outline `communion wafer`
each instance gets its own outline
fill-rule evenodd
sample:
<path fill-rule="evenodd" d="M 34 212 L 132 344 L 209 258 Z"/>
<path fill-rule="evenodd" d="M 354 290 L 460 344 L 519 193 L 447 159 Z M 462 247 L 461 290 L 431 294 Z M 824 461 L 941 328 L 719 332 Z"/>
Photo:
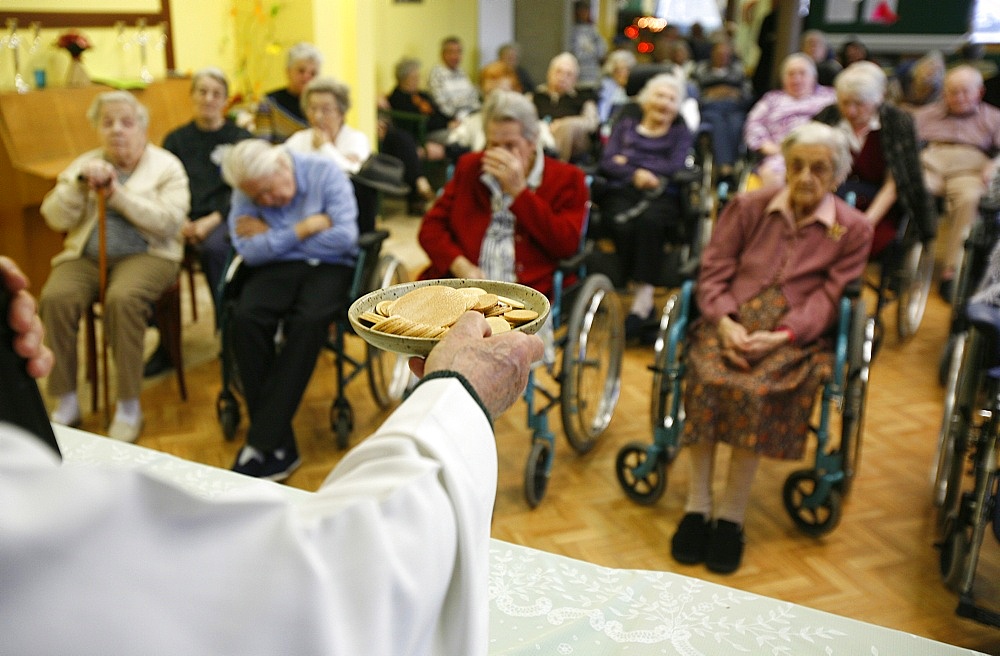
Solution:
<path fill-rule="evenodd" d="M 512 309 L 503 314 L 503 318 L 507 321 L 515 325 L 519 325 L 533 321 L 538 318 L 538 313 L 532 310 L 526 309 Z"/>
<path fill-rule="evenodd" d="M 389 311 L 393 302 L 393 300 L 388 299 L 378 302 L 375 307 L 375 312 L 384 317 L 391 315 Z"/>
<path fill-rule="evenodd" d="M 512 326 L 501 316 L 496 316 L 494 317 L 487 317 L 486 320 L 491 329 L 492 334 L 495 335 L 510 331 Z"/>
<path fill-rule="evenodd" d="M 484 313 L 496 306 L 498 302 L 498 297 L 494 294 L 484 293 L 476 296 L 476 301 L 470 309 Z"/>
<path fill-rule="evenodd" d="M 497 295 L 498 301 L 516 309 L 523 309 L 526 307 L 522 302 L 499 295 Z"/>
<path fill-rule="evenodd" d="M 433 326 L 450 326 L 469 308 L 465 295 L 450 287 L 436 285 L 414 288 L 392 303 L 390 313 L 404 318 L 416 323 L 421 323 Z"/>

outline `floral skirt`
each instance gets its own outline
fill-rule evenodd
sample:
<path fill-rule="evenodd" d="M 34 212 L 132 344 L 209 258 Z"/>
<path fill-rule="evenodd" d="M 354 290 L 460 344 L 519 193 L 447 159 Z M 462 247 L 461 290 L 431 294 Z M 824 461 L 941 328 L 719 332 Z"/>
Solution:
<path fill-rule="evenodd" d="M 742 371 L 732 366 L 723 358 L 716 325 L 699 321 L 693 328 L 688 344 L 687 380 L 684 400 L 686 416 L 683 443 L 690 444 L 703 440 L 726 442 L 735 447 L 750 449 L 759 455 L 780 459 L 800 459 L 804 453 L 810 418 L 818 388 L 832 373 L 832 354 L 819 342 L 805 346 L 783 345 L 753 364 L 749 371 Z M 778 286 L 771 286 L 742 305 L 739 312 L 740 323 L 750 332 L 757 330 L 772 330 L 778 326 L 788 304 Z"/>

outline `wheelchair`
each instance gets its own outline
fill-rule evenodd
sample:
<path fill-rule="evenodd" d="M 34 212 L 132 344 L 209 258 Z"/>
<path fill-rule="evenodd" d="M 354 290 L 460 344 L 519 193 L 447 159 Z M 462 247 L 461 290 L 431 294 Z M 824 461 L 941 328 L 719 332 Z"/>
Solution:
<path fill-rule="evenodd" d="M 561 354 L 558 366 L 553 356 L 531 370 L 523 396 L 527 405 L 527 424 L 532 431 L 531 446 L 524 473 L 524 495 L 529 507 L 536 508 L 546 493 L 554 458 L 555 436 L 549 425 L 548 413 L 559 405 L 565 439 L 579 455 L 589 452 L 609 425 L 619 397 L 625 344 L 623 308 L 611 279 L 601 273 L 588 273 L 587 265 L 590 249 L 586 243 L 574 257 L 560 262 L 555 272 L 550 314 L 553 348 Z M 558 389 L 539 380 L 537 373 L 543 367 Z"/>
<path fill-rule="evenodd" d="M 850 492 L 860 461 L 862 431 L 874 334 L 874 319 L 867 315 L 859 283 L 853 283 L 841 298 L 834 336 L 834 373 L 823 387 L 819 402 L 817 425 L 810 427 L 817 439 L 814 467 L 793 471 L 783 485 L 783 505 L 797 528 L 808 535 L 818 537 L 830 532 L 840 523 L 845 499 Z M 651 403 L 653 443 L 635 442 L 626 445 L 618 453 L 615 465 L 618 482 L 631 500 L 642 505 L 653 505 L 663 495 L 668 482 L 668 469 L 679 453 L 686 418 L 683 403 L 684 381 L 687 365 L 684 338 L 697 313 L 693 280 L 688 280 L 668 300 L 663 309 L 655 349 Z M 839 442 L 832 445 L 833 417 L 839 411 Z"/>
<path fill-rule="evenodd" d="M 948 419 L 948 462 L 946 467 L 943 499 L 939 513 L 941 529 L 940 541 L 936 545 L 940 551 L 940 572 L 945 585 L 960 595 L 956 614 L 991 626 L 1000 626 L 1000 613 L 979 606 L 972 591 L 982 542 L 989 530 L 1000 541 L 1000 512 L 998 454 L 998 440 L 1000 433 L 1000 308 L 979 302 L 965 305 L 968 336 L 965 341 L 953 408 Z"/>
<path fill-rule="evenodd" d="M 951 434 L 960 427 L 953 427 L 951 423 L 961 418 L 956 412 L 963 363 L 970 333 L 970 323 L 966 308 L 967 301 L 971 297 L 983 276 L 991 253 L 1000 236 L 1000 207 L 981 204 L 978 220 L 974 223 L 964 244 L 964 255 L 957 275 L 947 342 L 943 350 L 939 367 L 939 380 L 944 387 L 943 418 L 938 437 L 933 477 L 933 501 L 940 509 L 945 503 L 946 492 L 953 460 L 953 441 Z M 939 512 L 939 529 L 944 523 L 946 512 Z"/>
<path fill-rule="evenodd" d="M 367 344 L 364 359 L 359 359 L 346 352 L 345 335 L 352 334 L 345 307 L 343 314 L 334 320 L 326 346 L 335 354 L 336 394 L 330 409 L 330 425 L 339 448 L 347 449 L 354 424 L 353 409 L 345 393 L 347 385 L 362 373 L 366 373 L 370 390 L 378 406 L 384 409 L 390 407 L 403 397 L 410 374 L 405 357 L 383 351 Z M 222 386 L 216 404 L 217 416 L 226 440 L 234 440 L 241 421 L 240 398 L 243 394 L 233 343 L 232 310 L 240 289 L 242 257 L 236 256 L 231 261 L 219 291 Z M 394 256 L 380 253 L 382 244 L 389 234 L 386 230 L 364 232 L 359 238 L 359 252 L 350 289 L 350 302 L 373 290 L 407 281 L 408 277 L 404 267 Z M 276 339 L 281 340 L 280 326 Z"/>

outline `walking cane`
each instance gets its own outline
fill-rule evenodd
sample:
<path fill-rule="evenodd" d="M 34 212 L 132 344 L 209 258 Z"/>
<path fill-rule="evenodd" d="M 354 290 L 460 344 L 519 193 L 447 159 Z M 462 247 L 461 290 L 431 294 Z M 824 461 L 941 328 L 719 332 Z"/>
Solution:
<path fill-rule="evenodd" d="M 98 231 L 99 251 L 98 256 L 99 278 L 99 301 L 101 309 L 102 321 L 100 346 L 101 352 L 102 384 L 102 396 L 104 411 L 105 426 L 110 426 L 110 405 L 108 359 L 107 353 L 108 347 L 105 299 L 107 283 L 107 256 L 106 213 L 107 187 L 101 187 L 96 190 L 98 214 Z"/>

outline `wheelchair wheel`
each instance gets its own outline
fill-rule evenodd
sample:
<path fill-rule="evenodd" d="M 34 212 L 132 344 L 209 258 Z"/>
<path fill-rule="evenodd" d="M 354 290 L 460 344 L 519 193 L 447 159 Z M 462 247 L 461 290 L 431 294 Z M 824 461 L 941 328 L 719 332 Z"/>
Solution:
<path fill-rule="evenodd" d="M 863 300 L 858 300 L 852 319 L 852 333 L 850 341 L 850 366 L 844 392 L 844 403 L 842 411 L 841 440 L 842 464 L 844 477 L 839 487 L 841 495 L 845 499 L 850 492 L 860 464 L 863 426 L 867 399 L 867 389 L 874 338 L 875 320 L 866 316 Z"/>
<path fill-rule="evenodd" d="M 937 545 L 939 549 L 939 564 L 942 580 L 949 589 L 957 591 L 961 585 L 967 558 L 970 549 L 972 537 L 972 528 L 958 516 L 953 514 L 946 520 L 942 541 Z"/>
<path fill-rule="evenodd" d="M 405 356 L 387 352 L 367 344 L 367 376 L 370 390 L 378 406 L 384 409 L 390 407 L 403 397 L 410 377 L 410 373 Z M 408 276 L 404 266 L 397 258 L 391 255 L 383 255 L 379 259 L 373 278 L 369 286 L 372 291 L 408 281 Z"/>
<path fill-rule="evenodd" d="M 812 469 L 794 471 L 786 480 L 783 490 L 783 499 L 786 510 L 798 529 L 813 537 L 818 537 L 830 532 L 839 524 L 842 513 L 842 497 L 837 489 L 831 489 L 827 497 L 815 508 L 806 507 L 804 503 L 806 498 L 814 493 L 818 485 L 818 474 Z"/>
<path fill-rule="evenodd" d="M 524 478 L 524 492 L 526 501 L 531 508 L 537 507 L 545 495 L 550 474 L 553 454 L 552 444 L 548 441 L 543 439 L 535 439 L 532 444 L 531 450 L 526 464 Z"/>
<path fill-rule="evenodd" d="M 939 507 L 943 504 L 953 455 L 953 441 L 949 438 L 952 419 L 956 408 L 956 397 L 967 333 L 963 332 L 950 336 L 941 362 L 947 363 L 943 368 L 945 373 L 943 382 L 945 389 L 943 403 L 942 422 L 938 437 L 933 493 L 934 504 Z"/>
<path fill-rule="evenodd" d="M 619 397 L 625 338 L 621 304 L 609 278 L 599 273 L 586 278 L 573 306 L 568 325 L 568 335 L 563 354 L 561 384 L 561 412 L 564 430 L 571 446 L 579 453 L 585 453 L 591 449 L 610 422 Z"/>
<path fill-rule="evenodd" d="M 897 321 L 897 333 L 900 340 L 905 340 L 913 336 L 922 321 L 932 283 L 934 263 L 934 252 L 930 245 L 916 241 L 907 248 L 898 276 Z"/>
<path fill-rule="evenodd" d="M 633 442 L 620 449 L 616 459 L 616 470 L 618 481 L 628 497 L 633 501 L 641 505 L 651 505 L 657 502 L 665 490 L 668 479 L 666 458 L 658 458 L 653 467 L 645 475 L 637 476 L 636 471 L 647 462 L 650 456 L 650 445 L 639 442 Z"/>

